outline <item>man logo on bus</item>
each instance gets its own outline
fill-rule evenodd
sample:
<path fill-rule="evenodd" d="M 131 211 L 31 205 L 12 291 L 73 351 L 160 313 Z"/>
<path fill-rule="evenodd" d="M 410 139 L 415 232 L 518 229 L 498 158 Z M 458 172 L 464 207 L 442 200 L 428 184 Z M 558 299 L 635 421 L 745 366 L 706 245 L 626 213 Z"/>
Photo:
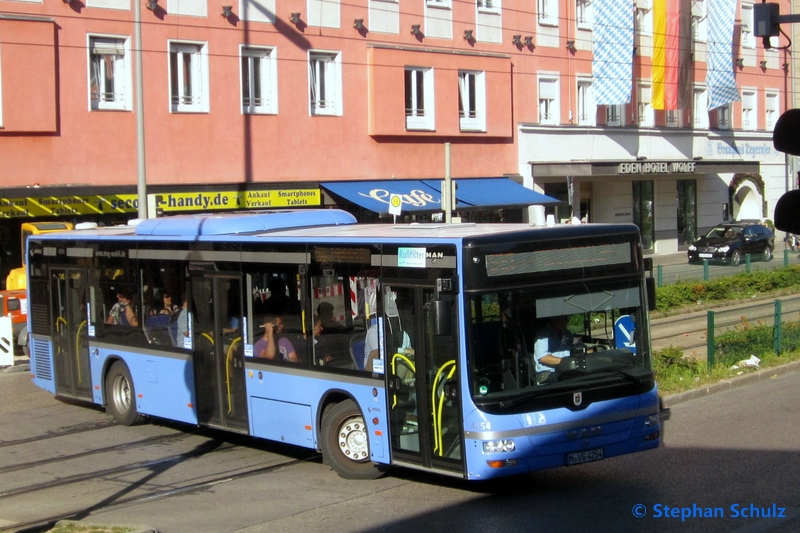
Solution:
<path fill-rule="evenodd" d="M 574 393 L 573 394 L 573 401 L 575 406 L 580 406 L 582 402 L 582 392 L 576 392 Z"/>

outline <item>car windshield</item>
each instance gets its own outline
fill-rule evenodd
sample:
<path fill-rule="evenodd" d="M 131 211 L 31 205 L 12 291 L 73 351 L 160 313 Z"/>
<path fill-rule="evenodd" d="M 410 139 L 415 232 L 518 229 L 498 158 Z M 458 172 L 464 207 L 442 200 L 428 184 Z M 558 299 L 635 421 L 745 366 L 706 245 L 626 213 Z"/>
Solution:
<path fill-rule="evenodd" d="M 708 238 L 722 238 L 731 239 L 739 237 L 741 234 L 741 229 L 739 228 L 727 226 L 718 226 L 709 231 L 706 236 Z"/>
<path fill-rule="evenodd" d="M 472 296 L 470 302 L 470 338 L 469 345 L 473 398 L 480 407 L 506 409 L 540 395 L 572 387 L 612 380 L 637 383 L 651 377 L 647 338 L 649 334 L 645 309 L 641 306 L 640 288 L 634 280 L 609 283 L 575 284 L 493 292 Z M 562 360 L 547 359 L 548 353 Z"/>

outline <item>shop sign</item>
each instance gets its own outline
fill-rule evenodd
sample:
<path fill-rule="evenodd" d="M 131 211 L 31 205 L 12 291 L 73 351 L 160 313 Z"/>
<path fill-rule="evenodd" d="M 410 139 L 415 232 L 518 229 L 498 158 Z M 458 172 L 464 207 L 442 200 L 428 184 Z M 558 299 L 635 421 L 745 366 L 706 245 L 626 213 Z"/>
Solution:
<path fill-rule="evenodd" d="M 314 206 L 321 206 L 321 194 L 319 189 L 280 189 L 274 190 L 199 192 L 155 194 L 155 208 L 165 212 L 177 212 L 203 210 L 257 209 Z"/>
<path fill-rule="evenodd" d="M 319 206 L 322 202 L 320 189 L 280 189 L 274 190 L 170 193 L 148 195 L 151 200 L 155 199 L 155 206 L 163 212 L 173 212 L 246 209 L 257 209 L 314 206 Z M 136 194 L 102 195 L 43 196 L 14 198 L 0 198 L 0 218 L 15 218 L 136 213 L 138 209 L 138 198 Z"/>
<path fill-rule="evenodd" d="M 696 161 L 679 161 L 677 162 L 628 162 L 619 164 L 618 169 L 618 174 L 640 174 L 638 175 L 652 174 L 695 173 L 696 165 Z"/>
<path fill-rule="evenodd" d="M 61 196 L 42 196 L 18 198 L 0 198 L 0 218 L 38 217 L 125 213 L 136 212 L 138 208 L 137 196 L 133 194 L 119 194 L 117 195 L 83 195 Z"/>

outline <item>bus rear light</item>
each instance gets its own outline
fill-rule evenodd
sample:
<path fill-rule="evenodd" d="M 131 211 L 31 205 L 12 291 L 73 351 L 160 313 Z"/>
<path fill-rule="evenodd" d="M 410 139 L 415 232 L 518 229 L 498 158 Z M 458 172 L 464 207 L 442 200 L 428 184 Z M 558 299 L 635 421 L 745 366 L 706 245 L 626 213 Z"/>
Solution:
<path fill-rule="evenodd" d="M 514 467 L 518 465 L 518 461 L 515 459 L 507 459 L 505 460 L 495 460 L 487 461 L 487 465 L 491 468 L 497 469 L 507 467 Z"/>

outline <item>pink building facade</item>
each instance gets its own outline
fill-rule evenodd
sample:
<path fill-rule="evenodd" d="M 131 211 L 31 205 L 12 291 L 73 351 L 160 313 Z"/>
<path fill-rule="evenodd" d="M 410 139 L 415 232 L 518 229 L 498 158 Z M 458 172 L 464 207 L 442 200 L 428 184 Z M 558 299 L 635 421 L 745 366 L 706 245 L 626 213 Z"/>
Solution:
<path fill-rule="evenodd" d="M 0 0 L 0 240 L 15 243 L 20 221 L 56 218 L 109 223 L 136 216 L 138 181 L 147 181 L 149 216 L 196 210 L 349 204 L 324 189 L 325 182 L 442 179 L 445 171 L 445 142 L 450 146 L 452 176 L 458 179 L 503 177 L 561 199 L 563 205 L 547 208 L 560 218 L 644 223 L 650 208 L 650 251 L 677 251 L 693 235 L 726 214 L 733 217 L 756 210 L 765 219 L 788 182 L 785 159 L 771 148 L 771 127 L 786 105 L 789 70 L 784 51 L 765 51 L 752 35 L 752 3 L 738 0 L 732 57 L 742 101 L 708 113 L 704 100 L 709 0 L 686 1 L 685 17 L 691 26 L 691 103 L 676 111 L 653 111 L 649 105 L 652 47 L 652 0 L 635 0 L 635 46 L 631 103 L 618 106 L 596 106 L 592 98 L 593 0 L 233 0 Z M 634 162 L 683 163 L 681 173 L 633 172 L 621 164 Z M 527 220 L 526 208 L 498 215 L 495 204 L 473 218 Z M 689 222 L 675 212 L 676 197 L 693 211 Z M 141 100 L 137 93 L 137 58 L 141 57 Z M 6 257 L 2 269 L 15 266 L 16 257 Z"/>

